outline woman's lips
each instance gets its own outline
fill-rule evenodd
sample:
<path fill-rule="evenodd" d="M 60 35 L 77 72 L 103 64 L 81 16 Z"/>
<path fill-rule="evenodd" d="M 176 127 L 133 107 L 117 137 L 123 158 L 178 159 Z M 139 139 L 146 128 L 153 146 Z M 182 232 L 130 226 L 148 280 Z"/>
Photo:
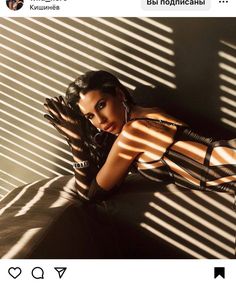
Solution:
<path fill-rule="evenodd" d="M 112 123 L 110 124 L 105 127 L 104 128 L 105 131 L 107 132 L 111 132 L 115 129 L 115 125 L 116 124 Z"/>

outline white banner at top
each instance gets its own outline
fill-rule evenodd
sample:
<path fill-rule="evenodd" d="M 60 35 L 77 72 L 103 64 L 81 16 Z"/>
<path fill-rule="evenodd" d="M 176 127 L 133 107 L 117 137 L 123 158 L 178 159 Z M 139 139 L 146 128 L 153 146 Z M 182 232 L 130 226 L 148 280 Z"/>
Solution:
<path fill-rule="evenodd" d="M 232 17 L 236 16 L 236 0 L 0 0 L 0 17 L 120 17 L 173 17 Z"/>

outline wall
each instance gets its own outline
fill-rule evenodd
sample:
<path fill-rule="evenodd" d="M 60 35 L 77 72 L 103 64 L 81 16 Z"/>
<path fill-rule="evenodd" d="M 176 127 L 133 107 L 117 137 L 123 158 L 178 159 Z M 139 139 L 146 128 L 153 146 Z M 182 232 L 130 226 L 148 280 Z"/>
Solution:
<path fill-rule="evenodd" d="M 90 69 L 105 69 L 116 74 L 130 90 L 135 90 L 134 98 L 141 104 L 144 100 L 147 105 L 163 105 L 166 110 L 177 114 L 195 127 L 223 138 L 235 136 L 235 115 L 236 33 L 236 18 L 214 18 L 210 19 L 186 18 L 72 18 L 0 18 L 0 88 L 2 108 L 1 115 L 2 126 L 1 139 L 2 149 L 0 178 L 1 196 L 17 186 L 44 178 L 72 173 L 71 166 L 71 157 L 65 142 L 43 118 L 43 103 L 45 97 L 53 97 L 64 93 L 67 86 L 78 74 Z M 143 95 L 144 86 L 152 87 L 150 94 Z"/>

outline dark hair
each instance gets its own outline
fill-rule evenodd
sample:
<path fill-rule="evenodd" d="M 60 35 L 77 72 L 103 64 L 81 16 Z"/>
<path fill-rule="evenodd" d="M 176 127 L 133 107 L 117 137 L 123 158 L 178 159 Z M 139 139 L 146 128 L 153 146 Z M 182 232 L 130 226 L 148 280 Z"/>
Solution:
<path fill-rule="evenodd" d="M 119 88 L 125 95 L 127 105 L 130 106 L 134 103 L 129 92 L 125 86 L 121 84 L 117 77 L 106 71 L 100 70 L 95 71 L 89 71 L 76 78 L 74 82 L 70 83 L 66 91 L 65 101 L 66 101 L 79 117 L 83 116 L 80 110 L 78 105 L 75 104 L 80 100 L 80 93 L 85 94 L 90 91 L 94 90 L 98 90 L 104 93 L 107 93 L 115 97 L 116 93 L 116 88 Z M 84 142 L 89 149 L 91 158 L 94 162 L 97 167 L 101 167 L 105 161 L 110 150 L 115 140 L 115 135 L 105 132 L 98 133 L 97 129 L 93 126 L 89 120 L 83 117 L 80 122 L 83 123 L 84 136 L 86 134 L 86 138 Z"/>
<path fill-rule="evenodd" d="M 76 104 L 80 98 L 80 93 L 85 94 L 90 91 L 94 90 L 98 90 L 104 93 L 110 94 L 114 96 L 116 95 L 116 88 L 119 88 L 125 95 L 128 105 L 134 104 L 129 92 L 125 86 L 121 84 L 117 77 L 106 71 L 101 70 L 93 71 L 93 70 L 87 72 L 76 78 L 74 82 L 70 83 L 66 91 L 66 101 L 70 106 L 78 111 L 78 107 Z"/>

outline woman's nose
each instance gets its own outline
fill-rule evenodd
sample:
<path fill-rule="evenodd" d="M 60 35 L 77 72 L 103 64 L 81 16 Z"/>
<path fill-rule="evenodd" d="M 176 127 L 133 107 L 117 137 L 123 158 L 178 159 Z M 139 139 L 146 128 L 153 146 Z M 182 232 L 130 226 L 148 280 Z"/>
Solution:
<path fill-rule="evenodd" d="M 101 124 L 105 123 L 107 120 L 105 119 L 107 118 L 102 115 L 97 115 L 98 123 Z"/>

